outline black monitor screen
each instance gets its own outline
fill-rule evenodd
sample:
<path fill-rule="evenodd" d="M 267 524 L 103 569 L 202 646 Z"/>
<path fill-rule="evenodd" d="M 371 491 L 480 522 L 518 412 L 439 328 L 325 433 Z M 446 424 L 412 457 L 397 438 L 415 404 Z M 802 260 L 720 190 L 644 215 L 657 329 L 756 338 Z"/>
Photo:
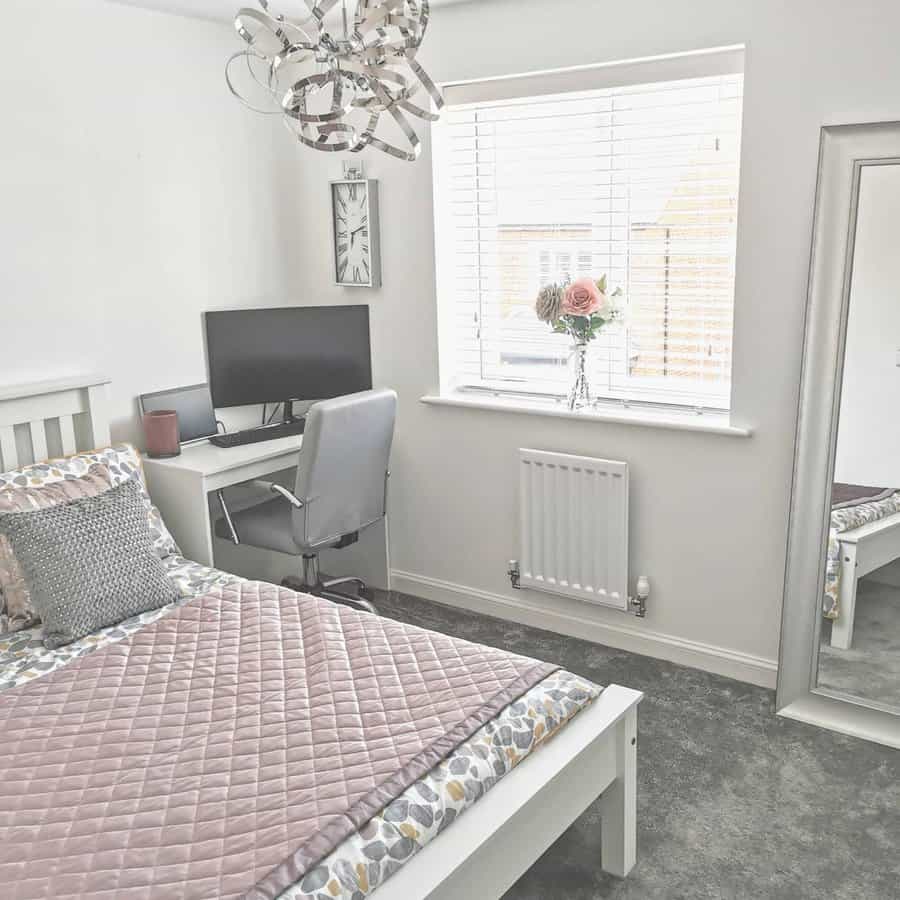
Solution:
<path fill-rule="evenodd" d="M 205 313 L 207 358 L 213 403 L 217 408 L 295 400 L 322 400 L 370 389 L 372 385 L 368 306 L 301 307 L 218 311 Z"/>

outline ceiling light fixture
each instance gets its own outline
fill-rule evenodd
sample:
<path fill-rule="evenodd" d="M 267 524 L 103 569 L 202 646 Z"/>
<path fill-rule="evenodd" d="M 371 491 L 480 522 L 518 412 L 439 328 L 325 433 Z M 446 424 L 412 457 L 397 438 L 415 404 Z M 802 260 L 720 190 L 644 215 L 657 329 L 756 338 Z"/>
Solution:
<path fill-rule="evenodd" d="M 231 92 L 253 111 L 280 116 L 302 144 L 320 151 L 357 153 L 371 146 L 399 159 L 413 162 L 420 154 L 421 142 L 409 119 L 437 121 L 444 103 L 439 89 L 416 60 L 429 20 L 429 0 L 357 0 L 355 12 L 349 17 L 346 0 L 281 0 L 280 6 L 304 6 L 301 20 L 275 9 L 273 0 L 257 0 L 260 9 L 242 8 L 235 18 L 235 28 L 247 46 L 230 58 L 226 66 L 226 81 Z"/>

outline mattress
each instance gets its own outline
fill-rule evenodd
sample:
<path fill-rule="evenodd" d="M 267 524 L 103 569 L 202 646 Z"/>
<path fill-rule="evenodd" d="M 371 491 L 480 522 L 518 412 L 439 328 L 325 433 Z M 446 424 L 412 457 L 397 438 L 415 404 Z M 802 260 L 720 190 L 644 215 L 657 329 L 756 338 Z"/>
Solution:
<path fill-rule="evenodd" d="M 555 671 L 518 692 L 499 711 L 440 756 L 431 767 L 391 794 L 379 808 L 373 806 L 335 846 L 321 845 L 325 852 L 307 859 L 296 879 L 287 883 L 274 882 L 268 895 L 298 898 L 344 897 L 359 900 L 369 895 L 416 852 L 436 837 L 510 770 L 561 728 L 569 719 L 599 695 L 600 689 L 570 673 Z M 39 629 L 0 637 L 0 691 L 14 691 L 119 641 L 155 630 L 148 627 L 198 597 L 202 599 L 210 592 L 235 592 L 242 583 L 241 579 L 174 557 L 169 562 L 170 574 L 180 586 L 181 600 L 167 608 L 132 619 L 54 652 L 42 648 Z M 128 896 L 127 892 L 117 889 L 114 896 Z M 5 838 L 0 823 L 0 842 Z"/>

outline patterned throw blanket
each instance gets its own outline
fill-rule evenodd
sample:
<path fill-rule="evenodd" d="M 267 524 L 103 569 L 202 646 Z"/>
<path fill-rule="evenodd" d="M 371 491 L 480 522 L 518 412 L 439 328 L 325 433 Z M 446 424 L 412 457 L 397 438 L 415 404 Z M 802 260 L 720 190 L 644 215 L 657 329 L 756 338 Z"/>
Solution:
<path fill-rule="evenodd" d="M 834 484 L 832 496 L 832 507 L 826 561 L 826 568 L 823 604 L 823 616 L 834 621 L 841 614 L 839 604 L 841 572 L 840 547 L 840 534 L 900 512 L 900 491 L 852 485 Z"/>
<path fill-rule="evenodd" d="M 150 896 L 274 897 L 309 877 L 342 841 L 368 826 L 426 774 L 434 772 L 468 740 L 555 670 L 551 665 L 364 614 L 261 583 L 235 583 L 211 591 L 123 639 L 74 660 L 66 666 L 0 694 L 0 877 L 5 897 Z"/>

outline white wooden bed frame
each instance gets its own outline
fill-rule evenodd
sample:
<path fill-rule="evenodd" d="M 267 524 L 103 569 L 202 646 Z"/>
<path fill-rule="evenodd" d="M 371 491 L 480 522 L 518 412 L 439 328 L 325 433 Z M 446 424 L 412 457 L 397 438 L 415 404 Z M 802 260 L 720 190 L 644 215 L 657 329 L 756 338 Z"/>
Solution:
<path fill-rule="evenodd" d="M 615 876 L 625 877 L 636 862 L 636 787 L 637 709 L 642 693 L 616 685 L 609 685 L 600 697 L 549 741 L 506 776 L 464 814 L 463 824 L 449 829 L 396 872 L 376 893 L 378 900 L 465 900 L 500 897 L 599 796 L 601 800 L 601 842 L 598 865 Z M 109 444 L 106 400 L 107 377 L 91 376 L 0 388 L 0 472 L 29 463 Z"/>
<path fill-rule="evenodd" d="M 846 650 L 851 648 L 854 629 L 858 582 L 860 578 L 885 565 L 900 558 L 900 512 L 839 534 L 840 553 L 839 617 L 833 621 L 830 642 L 833 647 Z"/>

